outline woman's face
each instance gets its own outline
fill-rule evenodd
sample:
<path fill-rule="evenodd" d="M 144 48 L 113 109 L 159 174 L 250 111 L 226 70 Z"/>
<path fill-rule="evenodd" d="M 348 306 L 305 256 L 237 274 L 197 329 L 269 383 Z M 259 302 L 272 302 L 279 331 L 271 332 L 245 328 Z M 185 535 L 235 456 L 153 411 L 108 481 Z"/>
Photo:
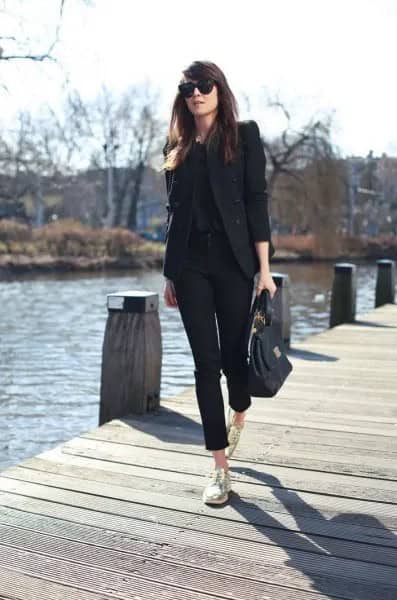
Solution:
<path fill-rule="evenodd" d="M 215 83 L 212 90 L 209 94 L 202 94 L 197 87 L 194 90 L 193 96 L 185 99 L 187 105 L 193 116 L 198 117 L 204 116 L 209 114 L 217 110 L 218 102 L 218 93 L 217 86 Z M 185 77 L 183 81 L 189 81 L 197 83 L 198 79 L 191 79 Z"/>

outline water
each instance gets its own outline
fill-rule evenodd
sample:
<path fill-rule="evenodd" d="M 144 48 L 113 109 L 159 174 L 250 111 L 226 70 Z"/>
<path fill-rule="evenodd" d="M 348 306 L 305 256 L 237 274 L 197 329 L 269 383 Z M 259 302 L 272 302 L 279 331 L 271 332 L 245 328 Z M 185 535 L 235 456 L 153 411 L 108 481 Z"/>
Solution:
<path fill-rule="evenodd" d="M 0 470 L 54 446 L 98 425 L 102 343 L 107 314 L 106 295 L 112 292 L 130 289 L 144 289 L 159 293 L 163 352 L 161 398 L 176 394 L 194 383 L 193 361 L 178 309 L 166 307 L 163 298 L 163 276 L 158 270 L 143 273 L 69 274 L 30 276 L 0 282 L 0 298 L 2 313 L 0 326 Z M 281 264 L 272 272 L 288 273 L 290 278 L 292 327 L 290 339 L 293 343 L 328 327 L 330 298 L 333 274 L 333 264 L 291 264 Z M 359 265 L 358 270 L 358 288 L 357 313 L 366 312 L 374 307 L 376 269 L 374 265 Z"/>

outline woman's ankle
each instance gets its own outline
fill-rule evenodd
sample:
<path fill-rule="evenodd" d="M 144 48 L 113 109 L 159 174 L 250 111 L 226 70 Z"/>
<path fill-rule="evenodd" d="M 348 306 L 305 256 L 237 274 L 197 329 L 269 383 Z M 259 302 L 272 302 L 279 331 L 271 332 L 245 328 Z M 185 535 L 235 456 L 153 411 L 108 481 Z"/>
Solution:
<path fill-rule="evenodd" d="M 220 464 L 215 462 L 214 464 L 214 468 L 218 468 L 222 467 L 225 471 L 226 472 L 228 472 L 229 468 L 228 464 Z"/>
<path fill-rule="evenodd" d="M 226 457 L 225 452 L 225 447 L 224 449 L 213 451 L 213 459 L 214 457 L 215 468 L 217 468 L 221 467 L 225 469 L 225 471 L 228 471 L 229 467 L 228 460 Z"/>

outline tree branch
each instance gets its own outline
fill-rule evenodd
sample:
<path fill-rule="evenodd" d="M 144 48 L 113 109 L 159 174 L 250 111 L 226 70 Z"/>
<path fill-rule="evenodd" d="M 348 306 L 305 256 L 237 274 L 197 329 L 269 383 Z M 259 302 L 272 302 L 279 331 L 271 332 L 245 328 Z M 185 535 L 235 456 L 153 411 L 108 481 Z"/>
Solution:
<path fill-rule="evenodd" d="M 50 60 L 54 62 L 59 62 L 51 54 L 55 46 L 59 41 L 59 34 L 63 16 L 65 4 L 65 0 L 60 0 L 59 13 L 59 19 L 56 27 L 54 40 L 45 53 L 28 53 L 8 54 L 4 54 L 4 50 L 2 46 L 0 46 L 0 61 L 27 60 L 37 62 L 42 62 L 46 60 Z M 14 36 L 0 36 L 0 40 L 10 40 L 16 42 L 18 45 L 18 39 Z"/>

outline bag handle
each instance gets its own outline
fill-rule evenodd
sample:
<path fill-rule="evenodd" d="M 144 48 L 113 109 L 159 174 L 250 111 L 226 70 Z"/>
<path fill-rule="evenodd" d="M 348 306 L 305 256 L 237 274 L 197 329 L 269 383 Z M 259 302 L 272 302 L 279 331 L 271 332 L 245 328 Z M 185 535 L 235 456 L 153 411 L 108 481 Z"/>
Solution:
<path fill-rule="evenodd" d="M 263 289 L 260 294 L 255 296 L 254 302 L 253 302 L 248 320 L 245 336 L 244 347 L 248 348 L 254 321 L 258 317 L 266 323 L 266 325 L 270 325 L 272 322 L 274 310 L 270 293 L 267 289 Z"/>
<path fill-rule="evenodd" d="M 259 295 L 255 297 L 253 307 L 253 311 L 263 315 L 264 319 L 269 326 L 272 322 L 274 310 L 273 308 L 272 301 L 269 290 L 263 289 Z"/>

